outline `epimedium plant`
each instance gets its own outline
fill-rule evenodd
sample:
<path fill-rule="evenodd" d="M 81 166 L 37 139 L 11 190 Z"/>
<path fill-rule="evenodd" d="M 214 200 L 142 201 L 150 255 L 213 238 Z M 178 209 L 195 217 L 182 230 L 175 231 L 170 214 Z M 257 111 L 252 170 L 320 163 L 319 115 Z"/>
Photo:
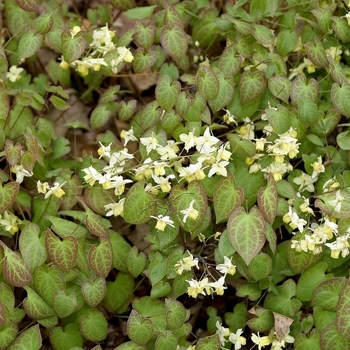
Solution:
<path fill-rule="evenodd" d="M 252 348 L 341 349 L 350 347 L 349 288 L 348 270 L 350 223 L 349 162 L 350 138 L 346 118 L 350 117 L 348 68 L 350 35 L 349 3 L 340 1 L 238 0 L 224 6 L 216 1 L 151 1 L 139 6 L 132 0 L 113 0 L 87 5 L 61 1 L 5 0 L 2 5 L 2 42 L 0 48 L 0 144 L 2 159 L 0 194 L 0 349 L 38 349 L 49 344 L 53 349 L 189 349 L 203 350 Z M 205 334 L 201 334 L 190 309 L 199 299 L 207 314 Z M 150 98 L 145 99 L 137 88 L 144 76 L 156 77 Z M 93 106 L 84 119 L 68 112 L 74 109 L 73 95 L 85 106 Z M 77 135 L 86 136 L 84 151 L 76 153 Z M 224 300 L 225 308 L 215 308 L 214 300 Z M 56 125 L 66 115 L 63 133 Z M 115 319 L 122 324 L 115 336 Z M 130 86 L 125 77 L 135 78 Z"/>

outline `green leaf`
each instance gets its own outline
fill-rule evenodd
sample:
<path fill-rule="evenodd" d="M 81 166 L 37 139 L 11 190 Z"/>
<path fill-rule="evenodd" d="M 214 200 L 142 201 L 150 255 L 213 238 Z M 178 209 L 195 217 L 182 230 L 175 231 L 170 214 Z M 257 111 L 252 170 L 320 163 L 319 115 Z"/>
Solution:
<path fill-rule="evenodd" d="M 275 41 L 275 37 L 272 31 L 267 27 L 263 25 L 257 24 L 253 24 L 253 29 L 252 34 L 259 44 L 266 46 L 270 46 L 273 45 Z"/>
<path fill-rule="evenodd" d="M 38 0 L 16 0 L 17 4 L 24 10 L 30 12 L 35 12 L 39 9 L 38 8 L 40 1 Z"/>
<path fill-rule="evenodd" d="M 164 75 L 158 80 L 155 92 L 157 101 L 160 106 L 166 111 L 170 110 L 175 106 L 178 96 L 181 91 L 181 84 L 177 81 L 172 82 L 172 78 L 167 75 Z"/>
<path fill-rule="evenodd" d="M 127 255 L 127 262 L 126 260 L 128 270 L 134 278 L 138 277 L 144 270 L 146 266 L 147 258 L 145 254 L 143 252 L 139 253 L 137 246 L 133 246 L 129 251 Z"/>
<path fill-rule="evenodd" d="M 215 335 L 199 339 L 196 345 L 196 350 L 213 350 L 220 349 L 220 340 L 218 335 L 217 334 Z"/>
<path fill-rule="evenodd" d="M 298 101 L 298 113 L 300 122 L 307 127 L 317 124 L 317 122 L 319 118 L 318 107 L 316 103 L 310 100 L 306 99 Z"/>
<path fill-rule="evenodd" d="M 55 294 L 54 298 L 54 302 L 53 306 L 56 313 L 60 318 L 64 318 L 72 314 L 77 308 L 77 299 L 75 291 L 68 293 L 64 290 L 60 290 Z"/>
<path fill-rule="evenodd" d="M 336 108 L 344 115 L 349 118 L 350 116 L 350 102 L 348 98 L 348 97 L 350 93 L 350 85 L 346 85 L 340 86 L 336 83 L 333 83 L 331 91 L 331 95 L 332 101 Z"/>
<path fill-rule="evenodd" d="M 109 108 L 107 104 L 99 104 L 92 112 L 90 118 L 90 124 L 92 129 L 96 129 L 100 128 L 105 125 L 111 116 L 112 112 Z"/>
<path fill-rule="evenodd" d="M 213 198 L 214 209 L 216 217 L 216 223 L 222 222 L 229 218 L 230 214 L 239 207 L 240 207 L 243 201 L 244 197 L 244 191 L 239 187 L 235 188 L 235 181 L 233 173 L 229 172 L 227 177 L 223 177 L 218 183 L 215 188 Z"/>
<path fill-rule="evenodd" d="M 172 299 L 165 299 L 165 305 L 167 310 L 166 314 L 166 318 L 167 326 L 171 329 L 176 329 L 181 327 L 189 318 L 190 314 L 188 310 L 184 307 L 182 303 L 176 300 Z"/>
<path fill-rule="evenodd" d="M 18 182 L 10 182 L 3 186 L 1 180 L 0 183 L 0 213 L 4 212 L 10 208 L 14 203 L 16 200 L 19 189 L 19 185 L 20 186 Z"/>
<path fill-rule="evenodd" d="M 64 111 L 72 107 L 66 102 L 62 99 L 61 98 L 54 95 L 51 95 L 49 99 L 52 102 L 53 106 L 59 110 Z"/>
<path fill-rule="evenodd" d="M 129 223 L 134 224 L 140 224 L 145 223 L 149 220 L 151 215 L 154 215 L 157 206 L 155 198 L 152 194 L 145 192 L 144 187 L 144 181 L 139 181 L 132 186 L 127 194 L 126 199 L 124 205 L 124 220 Z"/>
<path fill-rule="evenodd" d="M 22 145 L 18 143 L 15 146 L 12 140 L 7 139 L 5 143 L 6 160 L 9 162 L 12 167 L 13 167 L 18 164 L 19 160 L 20 161 L 22 150 Z"/>
<path fill-rule="evenodd" d="M 69 236 L 73 236 L 74 238 L 79 239 L 85 236 L 89 232 L 86 228 L 71 221 L 54 216 L 45 216 L 45 218 L 49 220 L 52 224 L 52 230 L 63 239 Z"/>
<path fill-rule="evenodd" d="M 305 334 L 301 333 L 300 333 L 295 337 L 294 346 L 295 350 L 321 350 L 320 343 L 320 333 L 317 329 L 313 329 L 310 334 L 308 339 Z"/>
<path fill-rule="evenodd" d="M 95 309 L 89 309 L 86 314 L 80 317 L 79 322 L 79 327 L 82 335 L 87 339 L 91 341 L 96 342 L 104 340 L 107 336 L 108 324 L 103 314 L 99 311 Z"/>
<path fill-rule="evenodd" d="M 63 137 L 59 137 L 54 140 L 53 159 L 58 159 L 62 158 L 65 155 L 69 153 L 71 149 L 69 145 L 70 144 L 69 140 Z"/>
<path fill-rule="evenodd" d="M 92 245 L 90 249 L 88 254 L 88 258 L 89 264 L 94 272 L 99 276 L 103 278 L 106 278 L 112 268 L 113 260 L 113 251 L 111 243 L 106 239 L 101 239 L 100 245 Z"/>
<path fill-rule="evenodd" d="M 163 279 L 163 278 L 166 274 L 166 259 L 164 259 L 164 257 L 160 252 L 156 252 L 153 257 L 149 265 L 148 270 L 149 277 L 151 285 L 153 286 Z"/>
<path fill-rule="evenodd" d="M 206 215 L 208 204 L 206 196 L 203 187 L 199 181 L 195 180 L 190 182 L 188 186 L 187 190 L 178 185 L 173 186 L 169 198 L 169 200 L 176 216 L 175 217 L 180 226 L 181 226 L 187 231 L 191 232 L 195 232 L 197 228 L 201 227 L 202 221 Z M 185 223 L 184 220 L 185 214 L 181 213 L 181 210 L 186 210 L 190 205 L 193 200 L 193 208 L 198 211 L 198 215 L 195 221 L 189 217 L 187 219 Z"/>
<path fill-rule="evenodd" d="M 80 332 L 78 325 L 71 323 L 64 327 L 64 331 L 61 327 L 55 327 L 51 330 L 50 335 L 50 341 L 54 348 L 59 349 L 70 349 L 74 347 L 83 347 L 83 338 Z"/>
<path fill-rule="evenodd" d="M 8 349 L 8 346 L 16 339 L 18 332 L 18 326 L 14 323 L 9 323 L 6 325 L 1 327 L 0 338 L 0 349 Z"/>
<path fill-rule="evenodd" d="M 350 306 L 350 297 L 349 293 L 350 289 L 350 280 L 348 279 L 347 279 L 343 287 L 339 296 L 339 300 L 337 304 L 336 313 L 336 320 L 335 322 L 338 332 L 342 335 L 348 338 L 350 337 L 350 324 L 349 320 L 350 316 L 348 310 Z M 339 285 L 337 289 L 338 291 L 339 287 Z"/>
<path fill-rule="evenodd" d="M 318 67 L 328 67 L 329 65 L 329 61 L 328 63 L 326 52 L 323 46 L 321 41 L 319 39 L 315 38 L 315 43 L 313 42 L 309 42 L 304 44 L 305 49 L 308 57 L 312 63 L 316 65 Z"/>
<path fill-rule="evenodd" d="M 264 233 L 265 229 L 265 221 L 260 211 L 255 207 L 248 213 L 241 207 L 239 207 L 230 215 L 227 226 L 229 238 L 233 246 L 239 254 L 244 260 L 247 266 L 249 265 L 252 259 L 259 253 L 265 242 L 266 238 Z"/>
<path fill-rule="evenodd" d="M 163 297 L 169 294 L 171 294 L 170 293 L 172 289 L 170 284 L 169 283 L 169 282 L 160 281 L 153 285 L 152 287 L 150 295 L 152 299 L 155 299 Z"/>
<path fill-rule="evenodd" d="M 297 297 L 300 301 L 311 301 L 313 292 L 317 287 L 320 283 L 333 277 L 335 277 L 331 274 L 325 275 L 324 273 L 327 268 L 327 263 L 320 261 L 315 265 L 310 268 L 302 274 L 298 282 L 296 291 Z"/>
<path fill-rule="evenodd" d="M 264 253 L 261 253 L 254 257 L 249 266 L 248 269 L 250 275 L 254 280 L 258 281 L 267 277 L 270 273 L 272 269 L 272 260 L 269 255 L 268 255 Z"/>
<path fill-rule="evenodd" d="M 296 31 L 293 29 L 283 29 L 278 33 L 277 38 L 276 45 L 277 53 L 283 57 L 286 57 L 294 48 L 297 42 L 298 37 Z"/>
<path fill-rule="evenodd" d="M 54 18 L 52 17 L 52 13 L 47 13 L 47 14 L 39 16 L 33 23 L 33 26 L 37 32 L 41 34 L 45 34 L 48 33 L 51 29 L 54 23 Z"/>
<path fill-rule="evenodd" d="M 276 287 L 279 294 L 275 295 L 273 292 L 269 292 L 265 299 L 263 307 L 267 309 L 281 314 L 289 317 L 293 317 L 297 313 L 300 308 L 302 304 L 298 299 L 294 298 L 296 291 L 296 283 L 292 279 L 288 279 L 280 286 Z"/>
<path fill-rule="evenodd" d="M 153 334 L 153 324 L 151 320 L 147 318 L 143 318 L 136 310 L 132 310 L 127 323 L 127 330 L 129 338 L 133 341 L 139 345 L 145 345 L 151 338 Z"/>
<path fill-rule="evenodd" d="M 124 12 L 123 15 L 132 20 L 141 20 L 145 19 L 149 17 L 153 14 L 154 10 L 157 6 L 155 5 L 151 5 L 153 6 L 144 6 L 135 8 L 131 8 Z"/>
<path fill-rule="evenodd" d="M 345 42 L 349 42 L 350 40 L 350 34 L 348 28 L 349 27 L 346 19 L 341 18 L 337 17 L 333 16 L 335 17 L 331 17 L 332 21 L 333 21 L 332 25 L 332 29 L 333 29 L 336 35 L 341 41 Z"/>
<path fill-rule="evenodd" d="M 336 277 L 327 280 L 319 284 L 315 290 L 313 294 L 311 302 L 312 306 L 318 306 L 323 308 L 323 309 L 335 312 L 343 307 L 339 303 L 339 297 L 342 291 L 345 286 L 346 280 L 344 277 Z"/>
<path fill-rule="evenodd" d="M 21 333 L 16 339 L 7 349 L 8 350 L 24 350 L 22 349 L 31 350 L 36 350 L 41 348 L 42 344 L 42 338 L 40 332 L 39 325 L 37 324 L 22 332 Z"/>
<path fill-rule="evenodd" d="M 230 76 L 234 76 L 240 69 L 242 62 L 242 60 L 240 56 L 236 55 L 235 45 L 231 45 L 227 47 L 226 47 L 224 51 L 221 55 L 218 62 L 218 66 L 224 73 L 226 77 Z"/>
<path fill-rule="evenodd" d="M 112 244 L 113 254 L 113 267 L 121 271 L 127 272 L 125 271 L 129 270 L 127 268 L 127 259 L 128 253 L 131 247 L 125 240 L 124 238 L 117 233 L 112 231 L 109 231 L 110 235 L 109 233 L 110 243 Z"/>
<path fill-rule="evenodd" d="M 237 293 L 236 291 L 237 296 L 243 298 L 248 297 L 250 301 L 251 300 L 254 301 L 259 299 L 261 296 L 262 292 L 258 284 L 254 283 L 242 283 L 237 289 Z"/>
<path fill-rule="evenodd" d="M 71 268 L 75 266 L 76 264 L 78 252 L 78 244 L 76 240 L 73 236 L 68 236 L 62 241 L 49 230 L 46 232 L 45 243 L 46 247 L 50 258 L 54 264 L 64 272 L 69 272 Z"/>
<path fill-rule="evenodd" d="M 145 24 L 138 20 L 137 20 L 135 24 L 135 28 L 134 39 L 135 42 L 138 47 L 141 47 L 146 51 L 150 50 L 149 49 L 152 45 L 154 41 L 156 32 L 156 28 L 153 22 L 149 21 Z"/>
<path fill-rule="evenodd" d="M 105 297 L 103 301 L 103 305 L 109 310 L 113 312 L 121 313 L 125 311 L 133 297 L 133 291 L 135 283 L 133 277 L 128 273 L 123 272 L 119 272 L 114 282 L 106 281 L 107 292 Z"/>
<path fill-rule="evenodd" d="M 35 30 L 30 30 L 25 33 L 24 33 L 19 42 L 17 51 L 19 60 L 20 59 L 24 59 L 33 56 L 40 48 L 42 43 L 42 39 L 43 39 L 42 35 L 38 33 L 37 34 Z"/>
<path fill-rule="evenodd" d="M 86 301 L 89 306 L 94 307 L 101 303 L 104 298 L 106 294 L 106 281 L 104 278 L 100 277 L 96 277 L 93 281 L 88 280 L 83 283 L 81 288 L 85 302 Z"/>
<path fill-rule="evenodd" d="M 24 261 L 28 266 L 30 271 L 33 272 L 36 266 L 41 266 L 45 262 L 47 258 L 47 254 L 45 244 L 45 234 L 40 234 L 40 230 L 38 226 L 33 223 L 28 223 L 21 232 L 19 239 L 19 247 Z"/>
<path fill-rule="evenodd" d="M 212 69 L 208 66 L 204 65 L 202 65 L 197 72 L 196 77 L 197 89 L 200 91 L 206 101 L 207 100 L 213 99 L 218 95 L 219 89 L 219 81 L 216 75 Z"/>
<path fill-rule="evenodd" d="M 62 33 L 61 37 L 62 43 L 62 51 L 64 58 L 67 63 L 70 63 L 80 58 L 84 51 L 86 46 L 85 33 L 84 31 L 81 31 L 72 37 L 72 33 L 68 30 L 66 30 Z"/>
<path fill-rule="evenodd" d="M 239 85 L 239 92 L 240 100 L 243 105 L 253 100 L 257 97 L 263 94 L 267 84 L 267 80 L 264 72 L 260 71 L 253 71 L 255 72 L 248 71 L 244 71 L 240 78 Z"/>
<path fill-rule="evenodd" d="M 291 90 L 291 82 L 286 76 L 282 75 L 277 75 L 268 79 L 268 87 L 272 94 L 279 99 L 286 103 L 288 103 L 289 99 L 289 95 Z"/>
<path fill-rule="evenodd" d="M 346 150 L 350 150 L 350 135 L 348 130 L 337 135 L 336 139 L 337 143 L 341 149 Z"/>
<path fill-rule="evenodd" d="M 65 289 L 66 285 L 63 272 L 54 265 L 48 266 L 44 265 L 42 266 L 37 266 L 34 271 L 33 280 L 35 288 L 37 292 L 45 301 L 49 306 L 53 306 L 54 298 L 55 294 L 60 290 Z"/>
<path fill-rule="evenodd" d="M 147 71 L 156 61 L 159 54 L 157 51 L 149 51 L 145 53 L 143 48 L 139 48 L 135 51 L 134 55 L 133 68 L 135 73 L 141 73 Z"/>
<path fill-rule="evenodd" d="M 6 281 L 11 285 L 17 287 L 23 287 L 27 285 L 32 279 L 30 272 L 28 267 L 21 257 L 6 246 L 0 240 L 1 245 L 4 249 L 4 254 L 5 256 L 3 262 L 3 274 Z"/>
<path fill-rule="evenodd" d="M 348 85 L 347 76 L 345 71 L 342 65 L 331 57 L 327 56 L 328 61 L 330 64 L 330 72 L 332 77 L 339 85 L 343 85 L 347 86 Z"/>
<path fill-rule="evenodd" d="M 273 327 L 274 323 L 274 318 L 272 312 L 263 308 L 258 306 L 254 306 L 253 308 L 249 310 L 249 313 L 253 314 L 257 317 L 251 319 L 247 321 L 247 323 L 250 329 L 255 332 L 264 332 L 268 331 Z"/>
<path fill-rule="evenodd" d="M 249 140 L 242 139 L 238 134 L 228 134 L 227 137 L 230 143 L 231 149 L 233 154 L 238 155 L 244 157 L 253 157 L 256 153 L 256 147 L 254 143 Z"/>
<path fill-rule="evenodd" d="M 178 25 L 170 25 L 172 26 L 164 25 L 161 31 L 160 38 L 161 44 L 165 52 L 173 58 L 179 62 L 186 54 L 188 46 L 188 42 L 187 35 L 183 29 Z"/>
<path fill-rule="evenodd" d="M 24 289 L 25 289 L 27 293 L 27 297 L 24 299 L 23 304 L 25 310 L 28 316 L 35 320 L 38 320 L 47 318 L 55 315 L 55 312 L 33 289 L 25 285 Z"/>
<path fill-rule="evenodd" d="M 175 333 L 169 330 L 168 330 L 163 333 L 159 334 L 156 340 L 155 346 L 154 350 L 177 350 L 178 338 Z"/>
<path fill-rule="evenodd" d="M 350 340 L 346 337 L 339 333 L 336 326 L 336 322 L 333 322 L 327 326 L 321 333 L 321 349 L 325 349 L 340 350 L 346 349 L 350 347 Z"/>
<path fill-rule="evenodd" d="M 310 79 L 308 83 L 307 82 L 305 76 L 301 74 L 298 74 L 294 79 L 292 83 L 292 86 L 290 95 L 292 102 L 296 105 L 297 105 L 302 101 L 308 100 L 317 103 L 318 99 L 318 95 L 319 89 L 317 81 L 314 79 Z"/>
<path fill-rule="evenodd" d="M 265 219 L 272 225 L 275 219 L 277 213 L 278 197 L 277 191 L 276 184 L 271 174 L 268 175 L 267 182 L 268 182 L 267 186 L 260 189 L 258 193 L 258 205 Z"/>

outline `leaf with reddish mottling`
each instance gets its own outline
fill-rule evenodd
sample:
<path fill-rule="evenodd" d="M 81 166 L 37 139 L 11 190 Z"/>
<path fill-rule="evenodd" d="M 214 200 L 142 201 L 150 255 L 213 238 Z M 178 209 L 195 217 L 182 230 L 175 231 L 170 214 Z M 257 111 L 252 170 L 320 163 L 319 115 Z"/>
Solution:
<path fill-rule="evenodd" d="M 13 204 L 16 200 L 19 189 L 19 185 L 20 186 L 18 182 L 10 182 L 3 186 L 0 180 L 0 213 L 1 213 L 9 209 Z"/>
<path fill-rule="evenodd" d="M 317 66 L 318 67 L 328 67 L 329 63 L 327 59 L 327 55 L 322 43 L 318 38 L 315 38 L 315 42 L 309 42 L 305 44 L 304 45 L 307 55 L 311 62 Z"/>
<path fill-rule="evenodd" d="M 238 187 L 235 188 L 235 181 L 233 173 L 228 173 L 228 177 L 223 177 L 218 183 L 215 188 L 213 198 L 214 209 L 216 217 L 216 224 L 225 221 L 229 217 L 231 213 L 235 210 L 242 204 L 244 197 L 244 192 L 242 188 Z"/>
<path fill-rule="evenodd" d="M 344 286 L 339 296 L 339 300 L 337 305 L 336 316 L 336 320 L 335 322 L 338 332 L 344 336 L 348 338 L 350 338 L 350 286 L 350 280 L 349 277 L 346 281 Z"/>
<path fill-rule="evenodd" d="M 339 86 L 339 84 L 335 83 L 332 85 L 331 94 L 331 98 L 333 103 L 338 110 L 345 116 L 349 118 L 350 116 L 350 102 L 349 98 L 350 90 L 350 85 L 345 85 Z"/>
<path fill-rule="evenodd" d="M 8 349 L 8 346 L 15 340 L 18 333 L 18 326 L 14 323 L 10 322 L 5 326 L 1 327 L 0 338 L 0 349 Z"/>
<path fill-rule="evenodd" d="M 153 333 L 154 326 L 152 322 L 149 318 L 143 318 L 136 310 L 132 310 L 127 323 L 127 330 L 129 338 L 133 341 L 139 345 L 145 345 L 150 339 Z"/>
<path fill-rule="evenodd" d="M 266 240 L 265 233 L 265 222 L 262 214 L 257 207 L 253 207 L 249 213 L 246 213 L 242 207 L 239 207 L 230 215 L 227 226 L 227 230 L 229 238 L 233 246 L 248 266 L 251 261 L 259 252 L 263 246 Z"/>
<path fill-rule="evenodd" d="M 242 105 L 246 104 L 254 99 L 259 96 L 262 95 L 265 90 L 267 84 L 267 80 L 264 71 L 257 71 L 253 72 L 249 71 L 245 71 L 240 77 L 239 86 L 238 85 L 240 100 Z"/>
<path fill-rule="evenodd" d="M 197 88 L 201 93 L 205 99 L 206 100 L 215 99 L 218 94 L 219 90 L 219 81 L 216 75 L 212 69 L 208 66 L 204 65 L 202 66 L 201 66 L 197 72 L 196 77 Z"/>
<path fill-rule="evenodd" d="M 272 225 L 275 219 L 277 213 L 278 197 L 277 191 L 276 184 L 271 174 L 269 174 L 267 181 L 268 182 L 267 186 L 260 189 L 258 193 L 258 205 L 261 212 L 266 220 Z"/>
<path fill-rule="evenodd" d="M 292 83 L 291 91 L 290 96 L 293 103 L 293 104 L 298 105 L 300 101 L 307 100 L 313 101 L 313 102 L 317 103 L 319 90 L 318 83 L 315 79 L 310 79 L 307 83 L 306 78 L 303 74 L 298 74 L 294 79 Z"/>
<path fill-rule="evenodd" d="M 19 161 L 21 157 L 22 145 L 18 143 L 17 142 L 15 146 L 12 140 L 7 139 L 5 143 L 5 153 L 6 159 L 10 164 L 13 167 L 18 164 Z"/>
<path fill-rule="evenodd" d="M 11 285 L 17 287 L 22 287 L 28 284 L 32 279 L 30 272 L 28 267 L 19 254 L 14 252 L 10 249 L 4 244 L 0 241 L 2 246 L 4 249 L 4 253 L 3 274 L 6 281 Z"/>
<path fill-rule="evenodd" d="M 27 286 L 23 288 L 25 289 L 27 293 L 27 297 L 24 299 L 23 304 L 25 310 L 28 316 L 35 320 L 38 320 L 48 318 L 54 316 L 55 314 L 54 310 L 36 293 L 36 291 L 31 288 Z"/>
<path fill-rule="evenodd" d="M 61 37 L 62 43 L 62 51 L 64 58 L 67 63 L 70 63 L 80 58 L 84 51 L 86 46 L 85 32 L 83 31 L 78 32 L 73 38 L 72 36 L 71 31 L 67 30 L 62 33 Z"/>
<path fill-rule="evenodd" d="M 22 35 L 18 45 L 17 51 L 19 60 L 20 59 L 24 59 L 32 56 L 38 52 L 41 46 L 43 39 L 43 35 L 39 33 L 37 33 L 35 29 L 30 29 Z"/>
<path fill-rule="evenodd" d="M 186 32 L 178 25 L 170 25 L 172 26 L 164 25 L 161 31 L 160 38 L 161 44 L 165 52 L 173 58 L 179 62 L 186 54 L 188 46 L 188 41 Z"/>
<path fill-rule="evenodd" d="M 349 349 L 350 347 L 350 339 L 341 334 L 339 330 L 337 328 L 337 321 L 331 323 L 321 331 L 321 349 L 329 349 L 333 350 Z"/>
<path fill-rule="evenodd" d="M 91 267 L 96 274 L 101 277 L 106 278 L 111 270 L 113 262 L 113 253 L 112 246 L 109 240 L 105 239 L 102 239 L 100 245 L 92 245 L 88 255 L 88 260 Z"/>
<path fill-rule="evenodd" d="M 40 331 L 39 325 L 37 324 L 23 331 L 16 339 L 7 349 L 8 350 L 19 350 L 28 349 L 32 350 L 41 349 L 42 343 L 42 339 Z"/>
<path fill-rule="evenodd" d="M 36 12 L 38 9 L 40 2 L 39 0 L 16 0 L 17 4 L 24 10 L 30 12 Z"/>
<path fill-rule="evenodd" d="M 104 278 L 100 277 L 96 277 L 93 281 L 88 280 L 83 283 L 81 288 L 83 295 L 84 299 L 87 303 L 89 306 L 94 307 L 101 303 L 104 298 L 106 294 L 106 281 Z"/>
<path fill-rule="evenodd" d="M 87 206 L 82 197 L 78 197 L 79 202 L 83 205 L 86 213 L 86 217 L 85 221 L 88 228 L 94 235 L 105 238 L 108 238 L 108 232 L 107 228 L 103 224 L 101 216 L 100 216 L 95 213 Z"/>
<path fill-rule="evenodd" d="M 71 268 L 75 266 L 77 261 L 78 249 L 78 244 L 76 240 L 73 236 L 68 236 L 62 241 L 49 230 L 47 230 L 46 233 L 45 244 L 50 258 L 54 264 L 64 272 L 69 272 Z"/>

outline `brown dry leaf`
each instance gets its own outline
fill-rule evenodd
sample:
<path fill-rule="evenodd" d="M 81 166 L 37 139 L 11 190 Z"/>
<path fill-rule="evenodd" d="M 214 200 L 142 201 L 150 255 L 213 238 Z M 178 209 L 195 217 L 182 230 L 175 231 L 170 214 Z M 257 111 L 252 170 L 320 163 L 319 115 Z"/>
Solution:
<path fill-rule="evenodd" d="M 275 330 L 277 338 L 280 342 L 285 336 L 289 334 L 291 324 L 293 323 L 293 319 L 284 315 L 274 312 L 272 312 L 274 317 L 275 323 Z"/>

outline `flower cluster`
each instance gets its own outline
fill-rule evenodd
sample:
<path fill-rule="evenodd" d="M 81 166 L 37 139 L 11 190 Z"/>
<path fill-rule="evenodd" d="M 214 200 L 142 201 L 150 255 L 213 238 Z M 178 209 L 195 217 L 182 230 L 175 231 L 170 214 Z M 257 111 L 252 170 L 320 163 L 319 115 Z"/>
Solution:
<path fill-rule="evenodd" d="M 95 29 L 92 34 L 92 41 L 89 46 L 92 51 L 82 58 L 69 63 L 65 61 L 63 56 L 61 56 L 60 68 L 67 69 L 70 67 L 75 68 L 82 76 L 86 76 L 91 68 L 95 71 L 99 71 L 102 66 L 109 66 L 103 57 L 109 52 L 116 51 L 117 57 L 110 62 L 112 71 L 116 74 L 118 71 L 118 65 L 123 62 L 132 62 L 134 58 L 129 49 L 125 47 L 116 47 L 113 41 L 115 35 L 114 31 L 109 30 L 107 23 L 106 26 L 101 28 Z M 71 29 L 72 38 L 82 30 L 79 26 L 76 26 Z"/>

